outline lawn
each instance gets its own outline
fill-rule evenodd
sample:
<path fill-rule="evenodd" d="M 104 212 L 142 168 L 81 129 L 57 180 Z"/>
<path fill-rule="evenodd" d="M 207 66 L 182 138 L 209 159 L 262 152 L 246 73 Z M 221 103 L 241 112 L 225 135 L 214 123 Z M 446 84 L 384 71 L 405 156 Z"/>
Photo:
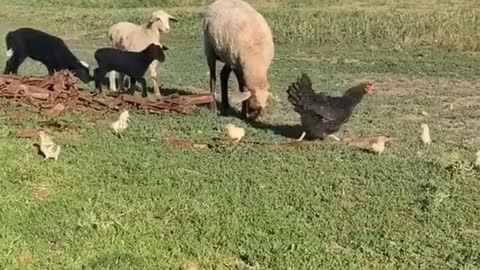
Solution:
<path fill-rule="evenodd" d="M 276 54 L 270 73 L 271 88 L 278 100 L 271 100 L 260 124 L 249 124 L 233 117 L 220 117 L 203 108 L 193 115 L 167 114 L 155 116 L 132 111 L 129 129 L 120 137 L 113 134 L 108 124 L 119 115 L 115 113 L 95 117 L 80 113 L 70 113 L 52 119 L 64 124 L 62 128 L 45 127 L 42 123 L 51 119 L 39 116 L 30 108 L 0 101 L 0 269 L 181 269 L 187 263 L 198 263 L 204 269 L 480 269 L 480 173 L 471 168 L 480 147 L 480 81 L 477 77 L 480 72 L 480 6 L 475 1 L 461 0 L 396 1 L 258 0 L 251 2 L 264 12 L 275 34 Z M 122 20 L 141 22 L 153 10 L 163 7 L 181 20 L 161 40 L 168 47 L 167 60 L 158 70 L 162 88 L 177 91 L 207 91 L 208 78 L 201 40 L 201 20 L 204 1 L 183 0 L 117 1 L 108 0 L 70 1 L 63 0 L 25 1 L 0 1 L 0 51 L 5 51 L 3 37 L 9 30 L 22 26 L 32 26 L 61 36 L 78 56 L 94 66 L 93 51 L 107 45 L 105 33 L 109 25 Z M 337 133 L 340 138 L 389 134 L 401 139 L 389 145 L 383 155 L 377 156 L 348 147 L 318 141 L 313 148 L 276 150 L 248 143 L 211 149 L 181 149 L 168 144 L 167 138 L 209 142 L 222 137 L 224 124 L 232 123 L 245 128 L 248 141 L 271 143 L 287 142 L 300 135 L 299 120 L 286 98 L 286 88 L 303 72 L 310 74 L 316 90 L 338 95 L 355 83 L 368 79 L 376 79 L 376 93 L 365 98 L 357 107 L 353 118 Z M 37 140 L 16 138 L 16 128 L 45 128 L 63 148 L 59 161 L 43 161 L 33 145 Z M 46 68 L 30 60 L 20 68 L 20 74 L 46 74 Z M 423 146 L 420 140 L 422 122 L 430 126 L 433 145 Z M 4 68 L 5 54 L 0 53 L 0 70 Z M 14 119 L 14 113 L 23 113 L 25 120 Z M 232 75 L 231 91 L 237 91 Z"/>

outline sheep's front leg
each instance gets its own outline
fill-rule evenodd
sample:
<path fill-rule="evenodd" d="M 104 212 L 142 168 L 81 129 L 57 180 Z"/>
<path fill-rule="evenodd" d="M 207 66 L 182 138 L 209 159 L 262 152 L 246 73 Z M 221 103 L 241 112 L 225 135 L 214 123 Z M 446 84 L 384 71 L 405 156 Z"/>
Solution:
<path fill-rule="evenodd" d="M 222 70 L 220 75 L 221 81 L 221 94 L 222 112 L 223 114 L 227 114 L 230 109 L 230 106 L 228 98 L 228 84 L 229 76 L 231 72 L 231 68 L 229 64 L 225 64 Z"/>
<path fill-rule="evenodd" d="M 115 71 L 111 71 L 109 74 L 109 85 L 110 91 L 115 92 L 117 92 L 116 83 L 116 73 Z"/>
<path fill-rule="evenodd" d="M 245 83 L 244 76 L 242 70 L 236 69 L 235 68 L 234 72 L 237 78 L 238 83 L 240 92 L 245 92 Z M 241 114 L 243 119 L 245 120 L 247 119 L 248 109 L 248 100 L 242 102 L 242 110 Z"/>
<path fill-rule="evenodd" d="M 155 96 L 157 97 L 161 97 L 161 95 L 157 80 L 157 74 L 156 70 L 157 64 L 157 60 L 153 60 L 149 67 L 150 69 L 150 74 L 153 86 L 153 91 Z"/>
<path fill-rule="evenodd" d="M 138 81 L 141 83 L 142 91 L 142 97 L 146 98 L 148 94 L 147 93 L 147 87 L 146 80 L 143 78 L 142 78 Z M 131 80 L 132 85 L 134 85 L 133 82 L 135 81 L 132 77 Z"/>
<path fill-rule="evenodd" d="M 26 57 L 18 55 L 14 53 L 14 55 L 12 56 L 7 60 L 4 72 L 4 74 L 17 74 L 19 66 L 21 65 L 26 58 Z"/>
<path fill-rule="evenodd" d="M 208 61 L 209 71 L 209 75 L 210 79 L 209 83 L 210 93 L 212 97 L 211 110 L 212 108 L 213 112 L 216 112 L 216 62 L 215 58 L 211 57 L 210 57 L 206 60 Z"/>
<path fill-rule="evenodd" d="M 95 87 L 98 91 L 99 89 L 100 94 L 102 94 L 102 83 L 104 76 L 105 78 L 105 73 L 100 70 L 100 68 L 95 68 L 93 74 L 95 82 Z"/>

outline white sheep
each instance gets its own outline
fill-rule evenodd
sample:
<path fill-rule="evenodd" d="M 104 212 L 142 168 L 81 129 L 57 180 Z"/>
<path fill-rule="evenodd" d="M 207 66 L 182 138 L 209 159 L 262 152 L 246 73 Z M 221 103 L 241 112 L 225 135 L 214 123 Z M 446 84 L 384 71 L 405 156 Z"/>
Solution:
<path fill-rule="evenodd" d="M 210 73 L 210 92 L 215 97 L 216 87 L 216 61 L 219 60 L 225 64 L 220 74 L 221 80 L 222 112 L 227 112 L 230 108 L 228 100 L 228 79 L 232 70 L 235 74 L 238 81 L 240 92 L 248 91 L 252 93 L 250 98 L 242 104 L 242 114 L 245 119 L 249 115 L 254 120 L 266 106 L 270 95 L 268 77 L 268 71 L 274 57 L 274 44 L 271 29 L 262 15 L 246 2 L 239 0 L 217 0 L 208 6 L 203 24 L 204 38 L 204 48 Z M 214 110 L 216 109 L 215 98 L 212 105 Z"/>
<path fill-rule="evenodd" d="M 177 21 L 173 16 L 162 10 L 154 11 L 146 24 L 139 25 L 129 22 L 119 22 L 110 27 L 108 34 L 109 39 L 113 48 L 129 51 L 139 52 L 143 50 L 152 43 L 160 45 L 160 33 L 170 33 L 170 21 L 176 22 Z M 153 61 L 149 67 L 149 68 L 155 96 L 160 96 L 160 91 L 158 86 L 156 68 L 159 61 Z M 115 77 L 115 72 L 111 71 L 109 77 L 111 90 L 116 92 Z M 123 89 L 123 74 L 120 75 L 119 85 L 120 89 Z"/>

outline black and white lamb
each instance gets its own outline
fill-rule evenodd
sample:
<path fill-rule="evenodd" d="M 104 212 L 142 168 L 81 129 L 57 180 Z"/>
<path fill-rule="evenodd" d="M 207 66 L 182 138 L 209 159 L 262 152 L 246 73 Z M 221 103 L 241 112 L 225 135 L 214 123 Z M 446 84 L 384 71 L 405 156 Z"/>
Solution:
<path fill-rule="evenodd" d="M 70 50 L 62 39 L 36 29 L 28 28 L 21 28 L 8 32 L 6 36 L 7 58 L 4 74 L 17 74 L 19 66 L 29 57 L 44 64 L 47 67 L 49 75 L 53 75 L 54 72 L 66 69 L 72 72 L 77 78 L 86 83 L 90 82 L 93 78 L 90 74 L 88 64 L 79 60 Z"/>
<path fill-rule="evenodd" d="M 106 74 L 111 71 L 114 71 L 122 73 L 130 77 L 131 85 L 132 89 L 137 81 L 141 83 L 142 87 L 142 96 L 146 98 L 147 94 L 146 81 L 143 77 L 146 71 L 153 60 L 157 60 L 160 62 L 165 62 L 165 56 L 164 51 L 168 50 L 168 48 L 164 46 L 152 43 L 142 51 L 138 52 L 125 51 L 112 48 L 104 48 L 98 49 L 95 53 L 95 58 L 99 66 L 94 71 L 95 87 L 102 93 L 102 82 Z"/>

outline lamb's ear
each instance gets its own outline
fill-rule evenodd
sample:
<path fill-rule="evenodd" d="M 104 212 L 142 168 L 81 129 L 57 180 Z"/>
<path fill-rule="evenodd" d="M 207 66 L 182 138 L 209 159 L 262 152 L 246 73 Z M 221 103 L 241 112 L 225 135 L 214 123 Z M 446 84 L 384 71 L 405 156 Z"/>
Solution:
<path fill-rule="evenodd" d="M 169 50 L 169 48 L 163 45 L 161 45 L 163 51 L 165 51 Z"/>
<path fill-rule="evenodd" d="M 85 68 L 89 69 L 89 67 L 88 63 L 87 63 L 84 61 L 80 61 L 80 62 Z"/>
<path fill-rule="evenodd" d="M 170 15 L 169 20 L 173 22 L 178 22 L 178 21 L 175 17 L 171 16 Z"/>

